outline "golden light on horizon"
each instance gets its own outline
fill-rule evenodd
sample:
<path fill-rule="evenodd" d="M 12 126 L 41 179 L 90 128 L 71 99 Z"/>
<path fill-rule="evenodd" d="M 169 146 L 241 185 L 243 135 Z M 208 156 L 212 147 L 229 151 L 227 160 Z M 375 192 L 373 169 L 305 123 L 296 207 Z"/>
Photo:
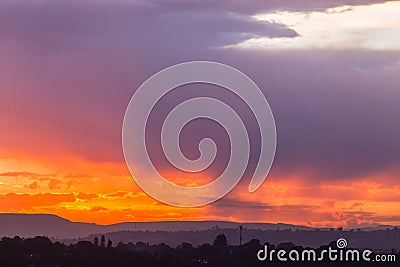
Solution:
<path fill-rule="evenodd" d="M 352 226 L 358 224 L 376 224 L 372 217 L 381 218 L 382 223 L 400 224 L 400 222 L 390 221 L 390 216 L 396 213 L 399 203 L 400 187 L 390 179 L 381 179 L 382 182 L 376 182 L 373 177 L 366 177 L 360 180 L 346 184 L 329 182 L 310 184 L 304 175 L 295 175 L 290 178 L 274 177 L 267 179 L 259 191 L 249 195 L 246 186 L 242 186 L 232 192 L 220 202 L 193 209 L 171 207 L 158 202 L 142 192 L 129 175 L 123 165 L 110 165 L 86 161 L 76 162 L 74 166 L 81 166 L 68 173 L 64 171 L 68 168 L 68 164 L 61 168 L 57 162 L 53 167 L 50 158 L 46 164 L 50 170 L 56 167 L 63 171 L 58 173 L 10 172 L 9 166 L 4 165 L 0 177 L 0 211 L 5 212 L 30 213 L 51 213 L 75 221 L 82 221 L 106 224 L 128 221 L 196 220 L 231 220 L 241 222 L 249 221 L 278 223 L 284 221 L 288 223 L 320 227 Z M 30 162 L 27 158 L 14 160 L 21 162 Z M 251 209 L 255 205 L 259 207 L 256 214 Z M 391 174 L 383 173 L 379 177 L 384 177 Z M 229 204 L 233 199 L 237 204 Z M 97 175 L 90 175 L 91 171 Z M 7 168 L 9 172 L 3 172 Z"/>

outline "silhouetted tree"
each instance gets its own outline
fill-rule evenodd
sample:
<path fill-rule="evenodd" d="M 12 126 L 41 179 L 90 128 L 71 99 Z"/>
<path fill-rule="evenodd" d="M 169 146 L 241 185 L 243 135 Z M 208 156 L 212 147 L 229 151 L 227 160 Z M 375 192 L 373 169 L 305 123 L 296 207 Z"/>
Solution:
<path fill-rule="evenodd" d="M 244 246 L 255 249 L 258 249 L 261 245 L 261 244 L 260 240 L 256 239 L 251 239 L 251 240 L 245 243 Z"/>
<path fill-rule="evenodd" d="M 94 238 L 94 244 L 95 246 L 99 246 L 99 240 L 97 236 Z"/>
<path fill-rule="evenodd" d="M 112 242 L 109 238 L 107 244 L 107 248 L 111 248 L 112 246 Z"/>
<path fill-rule="evenodd" d="M 105 237 L 103 234 L 101 237 L 100 243 L 100 247 L 105 247 Z"/>
<path fill-rule="evenodd" d="M 218 234 L 214 240 L 213 245 L 219 247 L 223 247 L 228 245 L 227 239 L 225 235 L 226 234 L 219 234 L 219 236 Z"/>

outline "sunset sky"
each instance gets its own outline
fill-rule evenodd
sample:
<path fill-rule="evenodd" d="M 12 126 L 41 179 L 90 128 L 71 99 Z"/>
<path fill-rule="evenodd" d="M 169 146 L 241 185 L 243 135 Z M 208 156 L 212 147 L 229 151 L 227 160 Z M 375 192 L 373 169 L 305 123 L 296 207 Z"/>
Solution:
<path fill-rule="evenodd" d="M 253 1 L 227 0 L 209 1 L 179 0 L 149 1 L 143 0 L 53 1 L 3 0 L 0 6 L 0 213 L 51 213 L 71 220 L 106 224 L 127 221 L 196 220 L 229 220 L 243 222 L 280 222 L 319 227 L 347 227 L 354 228 L 379 224 L 400 225 L 400 1 L 346 0 Z M 146 195 L 131 178 L 123 157 L 121 135 L 125 110 L 136 88 L 150 76 L 168 66 L 192 60 L 210 60 L 230 65 L 242 71 L 255 81 L 267 98 L 275 116 L 278 138 L 275 162 L 267 179 L 257 192 L 250 194 L 247 189 L 258 153 L 252 153 L 245 177 L 233 191 L 215 203 L 200 208 L 178 208 L 165 205 Z M 229 151 L 225 134 L 218 126 L 206 121 L 198 121 L 182 132 L 184 153 L 195 159 L 197 152 L 197 142 L 209 134 L 222 142 L 214 167 L 193 176 L 177 172 L 160 159 L 160 171 L 180 185 L 203 185 L 224 168 Z M 157 153 L 157 133 L 167 110 L 187 98 L 203 93 L 227 101 L 250 121 L 247 126 L 254 132 L 254 121 L 240 101 L 224 94 L 223 89 L 196 85 L 193 90 L 179 91 L 170 94 L 158 110 L 162 115 L 153 115 L 154 132 L 150 133 L 154 146 L 153 153 Z M 257 147 L 258 141 L 251 140 L 252 145 Z"/>

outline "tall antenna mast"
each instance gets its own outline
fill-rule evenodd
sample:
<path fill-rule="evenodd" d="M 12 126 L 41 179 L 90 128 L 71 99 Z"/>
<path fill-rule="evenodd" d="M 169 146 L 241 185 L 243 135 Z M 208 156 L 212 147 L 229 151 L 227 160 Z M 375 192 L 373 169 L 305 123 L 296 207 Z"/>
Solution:
<path fill-rule="evenodd" d="M 242 233 L 243 227 L 241 224 L 239 227 L 239 244 L 242 245 Z"/>

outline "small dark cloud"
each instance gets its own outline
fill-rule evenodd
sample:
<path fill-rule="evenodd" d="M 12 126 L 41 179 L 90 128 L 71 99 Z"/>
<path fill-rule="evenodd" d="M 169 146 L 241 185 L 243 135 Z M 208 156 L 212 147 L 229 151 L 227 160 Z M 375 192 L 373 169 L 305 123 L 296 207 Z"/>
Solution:
<path fill-rule="evenodd" d="M 83 200 L 91 200 L 99 197 L 98 196 L 98 195 L 94 193 L 90 193 L 80 192 L 76 195 L 76 198 Z"/>
<path fill-rule="evenodd" d="M 399 225 L 400 221 L 400 216 L 394 215 L 392 216 L 375 216 L 374 220 L 375 219 L 378 222 L 382 224 L 388 224 Z"/>
<path fill-rule="evenodd" d="M 361 202 L 356 202 L 352 204 L 350 208 L 351 209 L 355 209 L 363 207 L 365 205 Z"/>
<path fill-rule="evenodd" d="M 23 186 L 26 188 L 34 190 L 38 189 L 39 185 L 40 184 L 36 181 L 34 182 Z"/>
<path fill-rule="evenodd" d="M 51 179 L 48 184 L 48 186 L 50 190 L 59 189 L 60 187 L 61 184 L 62 186 L 63 182 L 57 179 Z"/>
<path fill-rule="evenodd" d="M 109 211 L 108 210 L 108 209 L 104 207 L 100 206 L 96 206 L 92 208 L 91 207 L 90 211 L 95 212 Z"/>

